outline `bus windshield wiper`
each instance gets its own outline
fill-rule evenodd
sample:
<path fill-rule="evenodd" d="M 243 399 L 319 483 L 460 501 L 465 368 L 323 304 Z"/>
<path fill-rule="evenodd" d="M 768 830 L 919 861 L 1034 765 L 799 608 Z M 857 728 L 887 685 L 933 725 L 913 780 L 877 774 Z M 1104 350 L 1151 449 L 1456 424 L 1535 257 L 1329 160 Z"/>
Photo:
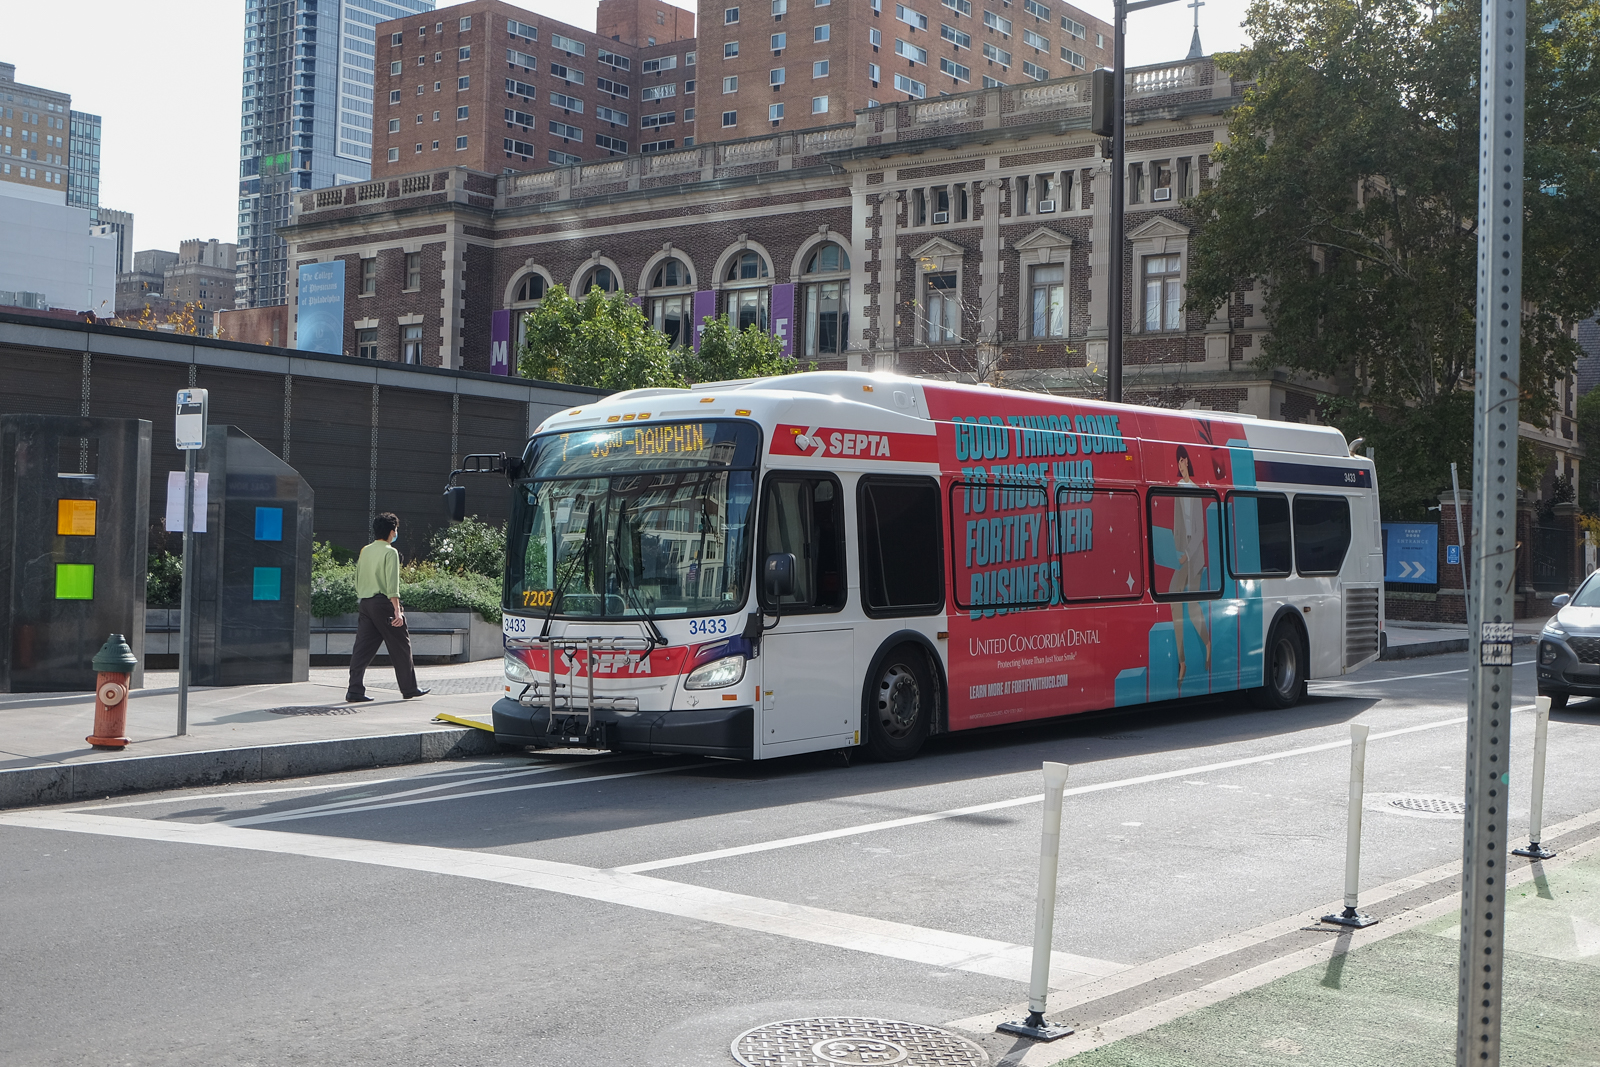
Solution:
<path fill-rule="evenodd" d="M 626 518 L 625 508 L 618 522 L 618 531 L 613 543 L 613 554 L 618 584 L 629 598 L 634 608 L 642 617 L 647 629 L 647 638 L 652 648 L 646 652 L 646 656 L 656 647 L 666 647 L 669 643 L 657 626 L 654 615 L 655 605 L 645 606 L 642 596 L 636 587 L 628 580 L 622 555 L 622 528 Z"/>

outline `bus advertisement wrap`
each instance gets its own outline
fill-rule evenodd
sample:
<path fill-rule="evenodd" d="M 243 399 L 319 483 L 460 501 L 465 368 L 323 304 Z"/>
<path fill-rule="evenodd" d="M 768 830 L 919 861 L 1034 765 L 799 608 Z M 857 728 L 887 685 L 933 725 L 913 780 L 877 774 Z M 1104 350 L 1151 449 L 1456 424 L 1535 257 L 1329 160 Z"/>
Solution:
<path fill-rule="evenodd" d="M 1166 420 L 1159 433 L 1185 439 L 1168 443 L 1143 440 L 1140 456 L 1129 447 L 1128 434 L 1142 437 L 1139 412 L 1109 416 L 1042 399 L 1034 413 L 1015 401 L 989 410 L 944 410 L 930 397 L 943 455 L 954 458 L 959 475 L 948 479 L 953 613 L 950 618 L 949 674 L 952 691 L 973 696 L 950 710 L 951 729 L 1235 689 L 1260 682 L 1263 620 L 1257 583 L 1226 580 L 1222 569 L 1222 499 L 1241 468 L 1250 472 L 1241 484 L 1254 485 L 1253 462 L 1242 425 L 1181 416 Z M 1139 482 L 1161 483 L 1165 488 L 1141 494 Z M 1093 613 L 1039 609 L 1089 607 Z"/>

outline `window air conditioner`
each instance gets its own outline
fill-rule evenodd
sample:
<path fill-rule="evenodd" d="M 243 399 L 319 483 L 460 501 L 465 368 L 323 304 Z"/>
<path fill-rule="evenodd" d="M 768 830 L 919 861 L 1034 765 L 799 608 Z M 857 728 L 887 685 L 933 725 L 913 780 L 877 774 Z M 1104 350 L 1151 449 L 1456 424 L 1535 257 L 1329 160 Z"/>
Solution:
<path fill-rule="evenodd" d="M 1055 211 L 1057 205 L 1055 199 L 1046 199 L 1038 202 L 1037 209 L 1039 213 L 1049 213 Z"/>
<path fill-rule="evenodd" d="M 933 223 L 940 224 L 949 222 L 949 211 L 935 211 L 932 216 Z"/>
<path fill-rule="evenodd" d="M 1172 197 L 1172 191 L 1169 186 L 1164 188 L 1157 188 L 1152 191 L 1152 201 L 1169 201 Z"/>

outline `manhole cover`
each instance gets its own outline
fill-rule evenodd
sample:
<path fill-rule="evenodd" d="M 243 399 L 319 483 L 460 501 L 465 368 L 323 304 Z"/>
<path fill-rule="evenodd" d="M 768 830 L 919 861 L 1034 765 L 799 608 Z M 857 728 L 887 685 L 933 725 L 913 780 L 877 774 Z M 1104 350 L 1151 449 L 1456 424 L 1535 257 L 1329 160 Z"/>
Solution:
<path fill-rule="evenodd" d="M 1389 801 L 1391 806 L 1404 810 L 1447 815 L 1463 815 L 1466 809 L 1464 802 L 1437 798 L 1403 797 Z"/>
<path fill-rule="evenodd" d="M 357 713 L 362 709 L 354 706 L 287 706 L 265 709 L 268 714 L 291 716 L 344 715 Z"/>
<path fill-rule="evenodd" d="M 907 1067 L 981 1067 L 989 1062 L 985 1053 L 972 1042 L 937 1028 L 898 1021 L 867 1018 L 831 1017 L 774 1022 L 743 1033 L 732 1044 L 733 1057 L 743 1067 L 834 1067 L 838 1065 L 901 1065 Z"/>

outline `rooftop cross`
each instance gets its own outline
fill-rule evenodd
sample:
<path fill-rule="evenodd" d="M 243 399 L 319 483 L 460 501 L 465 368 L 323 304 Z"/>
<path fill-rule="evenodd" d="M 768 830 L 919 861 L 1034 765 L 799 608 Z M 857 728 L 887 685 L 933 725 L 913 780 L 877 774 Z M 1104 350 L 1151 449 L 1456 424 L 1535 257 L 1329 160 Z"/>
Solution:
<path fill-rule="evenodd" d="M 1186 6 L 1194 10 L 1194 30 L 1189 51 L 1186 58 L 1191 60 L 1200 58 L 1203 54 L 1198 31 L 1198 24 L 1199 8 L 1205 5 L 1205 0 L 1192 0 Z"/>

